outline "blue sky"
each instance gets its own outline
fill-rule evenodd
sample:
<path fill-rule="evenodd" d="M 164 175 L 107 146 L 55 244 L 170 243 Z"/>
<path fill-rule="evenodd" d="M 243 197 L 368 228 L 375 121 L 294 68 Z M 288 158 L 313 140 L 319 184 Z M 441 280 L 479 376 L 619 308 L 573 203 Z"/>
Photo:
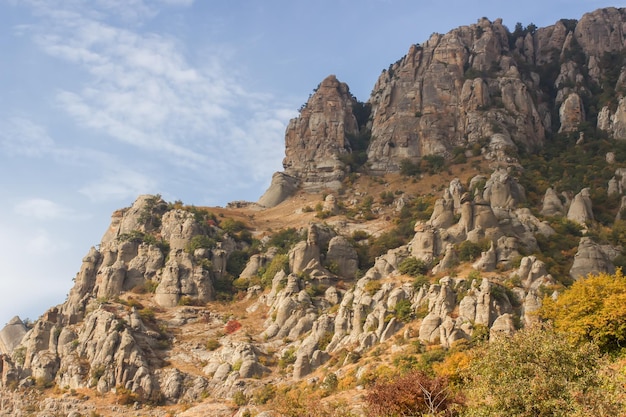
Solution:
<path fill-rule="evenodd" d="M 321 80 L 331 73 L 348 83 L 354 96 L 365 102 L 381 70 L 403 56 L 411 44 L 424 42 L 434 32 L 444 33 L 457 26 L 475 23 L 480 17 L 501 18 L 511 30 L 517 21 L 546 27 L 561 18 L 580 18 L 582 14 L 600 7 L 622 7 L 626 2 L 582 1 L 522 1 L 316 0 L 0 0 L 0 206 L 0 327 L 14 315 L 35 319 L 49 307 L 63 302 L 88 248 L 99 243 L 114 209 L 129 206 L 140 193 L 161 193 L 166 200 L 198 205 L 223 205 L 232 200 L 256 201 L 268 185 L 273 172 L 281 169 L 285 127 Z"/>

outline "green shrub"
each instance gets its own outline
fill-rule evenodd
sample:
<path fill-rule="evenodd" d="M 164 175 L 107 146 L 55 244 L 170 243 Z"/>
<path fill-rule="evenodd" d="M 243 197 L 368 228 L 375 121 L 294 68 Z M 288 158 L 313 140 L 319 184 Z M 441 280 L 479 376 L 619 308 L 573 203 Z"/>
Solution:
<path fill-rule="evenodd" d="M 384 191 L 380 193 L 380 195 L 381 203 L 388 206 L 388 205 L 392 204 L 395 198 L 394 193 L 390 191 Z"/>
<path fill-rule="evenodd" d="M 424 261 L 420 259 L 413 257 L 408 257 L 399 264 L 398 269 L 401 273 L 415 277 L 426 274 L 429 270 L 429 265 Z"/>
<path fill-rule="evenodd" d="M 246 251 L 238 250 L 234 250 L 229 256 L 227 260 L 226 267 L 226 271 L 234 277 L 238 277 L 244 269 L 249 259 L 249 255 Z"/>
<path fill-rule="evenodd" d="M 378 280 L 370 280 L 365 284 L 364 289 L 365 292 L 370 295 L 373 295 L 381 289 L 382 285 L 380 281 Z"/>
<path fill-rule="evenodd" d="M 266 268 L 262 273 L 261 279 L 261 283 L 263 287 L 267 288 L 271 286 L 273 278 L 280 270 L 285 271 L 287 274 L 289 270 L 289 260 L 287 254 L 276 254 Z"/>
<path fill-rule="evenodd" d="M 285 368 L 289 365 L 295 363 L 297 357 L 295 348 L 291 347 L 285 351 L 282 356 L 279 360 L 278 364 L 281 369 Z"/>
<path fill-rule="evenodd" d="M 185 252 L 192 254 L 198 249 L 204 248 L 205 249 L 211 249 L 215 248 L 217 244 L 216 240 L 207 235 L 195 235 L 185 247 Z"/>
<path fill-rule="evenodd" d="M 248 403 L 248 399 L 244 393 L 240 390 L 239 390 L 237 391 L 236 391 L 232 398 L 234 403 L 238 406 L 241 407 L 247 404 Z"/>
<path fill-rule="evenodd" d="M 324 351 L 330 343 L 331 342 L 334 335 L 334 333 L 330 331 L 326 331 L 320 338 L 317 344 L 318 349 L 322 351 Z"/>
<path fill-rule="evenodd" d="M 411 303 L 409 300 L 404 299 L 399 301 L 398 301 L 394 307 L 394 314 L 397 319 L 401 321 L 406 323 L 412 320 L 414 316 Z"/>
<path fill-rule="evenodd" d="M 404 159 L 400 161 L 400 174 L 404 176 L 414 177 L 418 176 L 421 172 L 420 167 L 420 165 L 413 162 L 409 159 Z"/>
<path fill-rule="evenodd" d="M 221 346 L 220 342 L 215 338 L 210 338 L 212 339 L 208 339 L 205 344 L 205 348 L 210 351 L 213 351 L 217 349 Z"/>
<path fill-rule="evenodd" d="M 255 403 L 260 405 L 265 404 L 276 396 L 276 387 L 272 384 L 266 384 L 254 392 L 253 397 Z"/>
<path fill-rule="evenodd" d="M 416 275 L 414 280 L 412 284 L 414 289 L 414 290 L 418 291 L 421 287 L 430 285 L 430 281 L 428 277 L 424 275 L 420 274 Z"/>
<path fill-rule="evenodd" d="M 300 241 L 304 240 L 305 237 L 300 234 L 295 228 L 288 228 L 280 231 L 274 234 L 267 242 L 266 247 L 275 247 L 279 249 L 280 253 L 287 253 L 294 245 Z"/>
<path fill-rule="evenodd" d="M 445 160 L 443 156 L 439 155 L 426 155 L 422 157 L 422 161 L 423 169 L 428 171 L 431 174 L 441 172 L 445 165 Z"/>
<path fill-rule="evenodd" d="M 574 346 L 568 343 L 566 335 L 557 333 L 548 327 L 533 326 L 519 331 L 511 337 L 502 335 L 481 346 L 473 355 L 466 373 L 467 379 L 465 391 L 469 397 L 467 415 L 538 416 L 619 416 L 624 405 L 623 392 L 623 375 L 603 369 L 604 364 L 596 346 L 589 344 Z"/>
<path fill-rule="evenodd" d="M 463 262 L 473 261 L 480 257 L 482 252 L 488 250 L 490 243 L 488 240 L 484 240 L 478 243 L 475 243 L 467 240 L 458 245 L 459 260 Z"/>

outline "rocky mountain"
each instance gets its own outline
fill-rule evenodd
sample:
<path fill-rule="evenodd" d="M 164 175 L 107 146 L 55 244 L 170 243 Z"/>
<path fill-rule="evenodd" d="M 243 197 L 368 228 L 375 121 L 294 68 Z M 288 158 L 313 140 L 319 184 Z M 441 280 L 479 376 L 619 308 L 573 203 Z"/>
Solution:
<path fill-rule="evenodd" d="M 140 416 L 271 415 L 278 390 L 295 386 L 350 398 L 349 407 L 354 415 L 364 415 L 362 391 L 383 362 L 414 359 L 431 350 L 444 351 L 501 333 L 510 334 L 535 321 L 542 302 L 588 273 L 610 272 L 623 263 L 626 158 L 625 40 L 626 9 L 608 8 L 589 13 L 578 21 L 562 20 L 547 28 L 515 26 L 514 31 L 484 18 L 443 35 L 436 34 L 383 71 L 365 104 L 352 96 L 347 85 L 332 75 L 323 80 L 286 130 L 284 172 L 275 173 L 270 187 L 257 203 L 234 203 L 226 208 L 204 208 L 166 202 L 159 196 L 139 196 L 132 206 L 115 212 L 100 244 L 87 252 L 66 301 L 30 324 L 15 318 L 0 333 L 0 415 L 27 416 L 124 415 L 130 406 Z"/>

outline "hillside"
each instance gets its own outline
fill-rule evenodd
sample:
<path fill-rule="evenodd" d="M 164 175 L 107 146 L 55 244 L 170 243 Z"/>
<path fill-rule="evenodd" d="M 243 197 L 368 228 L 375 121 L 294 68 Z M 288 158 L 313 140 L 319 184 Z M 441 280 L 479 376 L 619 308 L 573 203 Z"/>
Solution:
<path fill-rule="evenodd" d="M 0 332 L 0 416 L 147 416 L 408 415 L 427 415 L 609 415 L 626 415 L 624 342 L 626 284 L 619 268 L 625 265 L 626 153 L 626 40 L 626 9 L 609 8 L 542 28 L 518 24 L 513 30 L 484 18 L 410 47 L 407 54 L 380 74 L 368 102 L 358 102 L 347 85 L 332 75 L 323 80 L 286 130 L 284 171 L 275 174 L 270 187 L 258 202 L 234 202 L 225 207 L 196 207 L 150 195 L 139 196 L 132 206 L 115 211 L 99 245 L 86 253 L 66 301 L 30 324 L 16 318 Z M 572 300 L 587 308 L 581 317 L 565 316 L 573 307 L 559 300 Z"/>

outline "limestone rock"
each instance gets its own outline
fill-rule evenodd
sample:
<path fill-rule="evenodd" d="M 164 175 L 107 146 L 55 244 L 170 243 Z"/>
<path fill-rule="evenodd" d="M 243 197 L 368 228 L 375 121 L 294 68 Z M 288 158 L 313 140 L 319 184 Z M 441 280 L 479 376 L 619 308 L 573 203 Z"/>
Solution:
<path fill-rule="evenodd" d="M 514 208 L 520 203 L 525 201 L 525 195 L 524 188 L 519 184 L 517 182 L 506 169 L 497 169 L 492 174 L 490 178 L 487 182 L 483 194 L 484 200 L 490 204 L 492 208 Z"/>
<path fill-rule="evenodd" d="M 331 75 L 324 79 L 302 110 L 299 117 L 291 120 L 287 128 L 285 140 L 285 157 L 283 161 L 283 166 L 286 174 L 297 179 L 302 187 L 306 189 L 338 188 L 345 174 L 345 164 L 339 160 L 339 156 L 349 153 L 350 147 L 348 135 L 356 135 L 359 129 L 356 118 L 353 113 L 353 106 L 357 105 L 346 84 L 339 82 L 335 76 Z"/>
<path fill-rule="evenodd" d="M 433 34 L 428 41 L 420 45 L 413 45 L 405 56 L 382 74 L 377 81 L 370 99 L 372 106 L 372 141 L 368 150 L 368 160 L 374 173 L 398 172 L 400 163 L 404 158 L 416 162 L 425 155 L 446 155 L 456 146 L 465 146 L 497 133 L 492 126 L 500 126 L 501 120 L 507 120 L 515 129 L 510 133 L 513 140 L 533 148 L 541 144 L 546 134 L 542 119 L 519 73 L 502 58 L 502 51 L 509 49 L 506 32 L 500 20 L 492 22 L 482 18 L 477 24 L 458 28 L 444 35 Z M 473 77 L 467 80 L 465 75 L 472 73 L 486 73 L 493 70 L 493 78 L 499 77 L 495 83 L 487 77 Z M 494 107 L 496 95 L 503 108 Z"/>
<path fill-rule="evenodd" d="M 575 93 L 571 93 L 565 100 L 559 109 L 559 115 L 561 124 L 559 132 L 572 132 L 577 131 L 580 123 L 585 120 L 585 114 L 582 100 L 579 95 Z"/>
<path fill-rule="evenodd" d="M 519 269 L 512 273 L 511 277 L 516 277 L 520 279 L 523 287 L 526 289 L 537 289 L 541 286 L 546 286 L 556 283 L 552 276 L 548 273 L 544 262 L 531 255 L 532 256 L 526 256 L 521 259 Z"/>
<path fill-rule="evenodd" d="M 0 354 L 11 355 L 14 349 L 19 345 L 26 334 L 28 329 L 19 317 L 15 315 L 0 331 Z"/>
<path fill-rule="evenodd" d="M 434 258 L 438 256 L 441 250 L 440 244 L 441 245 L 438 234 L 438 230 L 426 223 L 416 223 L 415 228 L 416 233 L 410 244 L 411 252 L 414 257 L 424 261 L 427 263 L 431 263 Z"/>
<path fill-rule="evenodd" d="M 601 272 L 614 273 L 615 269 L 608 254 L 603 248 L 588 237 L 582 237 L 579 243 L 578 250 L 574 257 L 574 261 L 570 271 L 570 276 L 575 279 L 578 279 L 584 277 L 590 273 L 597 273 Z"/>
<path fill-rule="evenodd" d="M 512 335 L 515 331 L 515 326 L 511 314 L 505 313 L 497 318 L 494 322 L 490 330 L 490 337 L 493 337 L 493 335 L 498 334 Z"/>
<path fill-rule="evenodd" d="M 582 225 L 586 224 L 588 221 L 592 221 L 594 218 L 592 208 L 592 204 L 590 195 L 590 191 L 588 188 L 584 188 L 580 193 L 576 194 L 569 208 L 567 215 L 568 220 L 576 222 Z"/>
<path fill-rule="evenodd" d="M 270 186 L 260 198 L 257 203 L 261 206 L 269 208 L 276 206 L 295 193 L 298 187 L 297 179 L 283 172 L 277 172 L 273 174 Z"/>
<path fill-rule="evenodd" d="M 111 224 L 109 228 L 105 233 L 101 242 L 103 245 L 110 242 L 121 235 L 130 233 L 134 231 L 149 232 L 156 229 L 160 223 L 160 218 L 167 208 L 166 203 L 157 195 L 141 195 L 135 201 L 131 207 L 117 211 L 113 214 Z"/>
<path fill-rule="evenodd" d="M 492 241 L 490 248 L 486 251 L 481 253 L 481 257 L 471 266 L 476 270 L 488 272 L 495 270 L 497 262 L 497 254 L 494 245 Z"/>
<path fill-rule="evenodd" d="M 195 220 L 192 213 L 180 209 L 178 210 L 171 210 L 164 214 L 162 219 L 161 234 L 164 240 L 168 241 L 171 250 L 180 250 L 184 249 L 194 236 L 201 233 L 200 226 Z"/>
<path fill-rule="evenodd" d="M 353 278 L 358 268 L 358 256 L 356 250 L 344 236 L 336 236 L 330 240 L 326 257 L 326 261 L 336 265 L 338 270 L 338 275 L 347 278 Z"/>
<path fill-rule="evenodd" d="M 555 190 L 550 187 L 546 191 L 543 200 L 543 204 L 542 209 L 540 213 L 544 216 L 552 216 L 560 214 L 564 214 L 564 206 Z"/>

